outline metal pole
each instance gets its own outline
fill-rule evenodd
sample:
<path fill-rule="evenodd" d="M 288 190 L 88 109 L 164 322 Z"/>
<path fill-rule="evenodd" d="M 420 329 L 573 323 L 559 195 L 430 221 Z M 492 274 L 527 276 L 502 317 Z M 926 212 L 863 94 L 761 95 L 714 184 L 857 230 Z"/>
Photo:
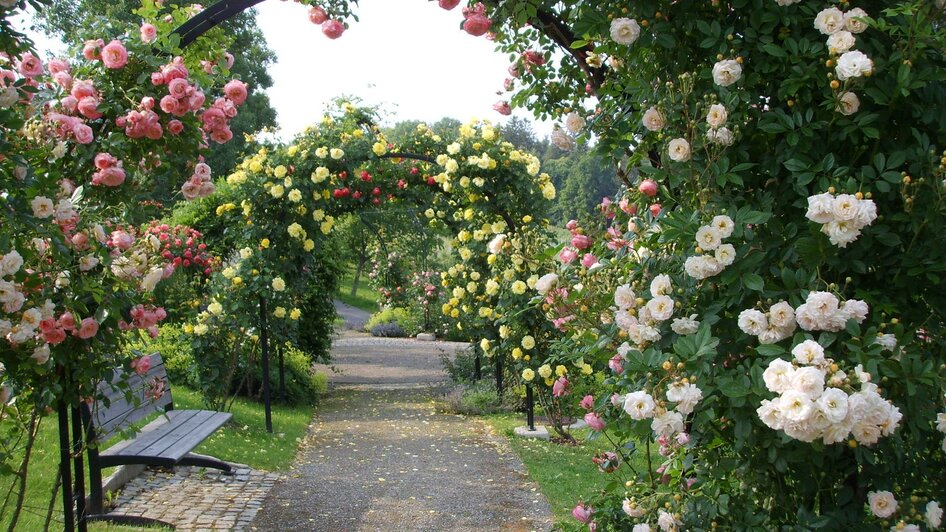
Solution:
<path fill-rule="evenodd" d="M 477 381 L 482 378 L 481 363 L 479 352 L 477 351 L 475 358 L 475 371 L 474 376 Z"/>
<path fill-rule="evenodd" d="M 527 422 L 530 432 L 535 432 L 534 415 L 534 404 L 533 389 L 531 385 L 527 385 L 526 388 L 527 414 Z"/>
<path fill-rule="evenodd" d="M 284 356 L 285 346 L 280 343 L 277 347 L 278 356 L 280 400 L 284 403 L 286 402 L 285 381 L 285 373 Z"/>
<path fill-rule="evenodd" d="M 69 424 L 68 420 L 69 410 L 64 399 L 60 399 L 58 406 L 58 420 L 60 451 L 60 473 L 62 481 L 63 510 L 64 526 L 64 531 L 70 531 L 75 529 L 74 498 L 70 463 L 70 455 L 71 445 L 69 433 Z"/>
<path fill-rule="evenodd" d="M 263 394 L 265 413 L 265 419 L 266 429 L 268 433 L 273 433 L 270 390 L 269 357 L 269 351 L 268 334 L 266 321 L 267 313 L 267 307 L 265 298 L 260 296 L 260 334 L 262 354 L 262 368 Z"/>
<path fill-rule="evenodd" d="M 87 532 L 85 490 L 85 478 L 83 444 L 84 429 L 80 412 L 78 407 L 72 407 L 72 427 L 74 479 L 74 492 L 77 518 L 78 532 Z"/>

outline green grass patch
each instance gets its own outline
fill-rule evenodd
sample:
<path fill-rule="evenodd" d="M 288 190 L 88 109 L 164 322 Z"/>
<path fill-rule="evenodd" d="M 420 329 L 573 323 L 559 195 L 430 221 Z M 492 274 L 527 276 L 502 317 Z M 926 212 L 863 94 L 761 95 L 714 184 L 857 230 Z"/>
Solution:
<path fill-rule="evenodd" d="M 378 312 L 379 308 L 379 294 L 370 288 L 367 283 L 367 276 L 363 273 L 360 279 L 358 290 L 353 296 L 352 291 L 354 280 L 354 270 L 347 270 L 339 280 L 339 287 L 337 296 L 342 302 L 370 313 Z"/>
<path fill-rule="evenodd" d="M 229 462 L 247 464 L 256 469 L 268 471 L 286 470 L 291 465 L 313 415 L 313 407 L 307 405 L 297 406 L 272 405 L 274 435 L 266 432 L 263 404 L 240 398 L 232 406 L 233 419 L 198 447 L 195 452 L 214 456 Z M 17 530 L 38 531 L 42 529 L 59 464 L 58 419 L 55 414 L 42 419 L 30 464 L 24 509 L 17 525 Z M 172 389 L 175 407 L 179 409 L 202 409 L 202 402 L 198 392 L 176 384 Z M 89 529 L 96 532 L 122 532 L 140 530 L 142 528 L 118 526 L 105 523 L 91 523 Z M 61 495 L 57 492 L 57 503 L 50 530 L 62 530 L 62 516 Z M 4 476 L 0 481 L 1 496 L 5 496 L 14 478 Z M 8 529 L 10 519 L 8 514 L 0 522 L 0 529 Z M 102 472 L 104 477 L 111 473 L 108 469 Z"/>
<path fill-rule="evenodd" d="M 614 449 L 605 438 L 586 440 L 590 431 L 586 429 L 571 432 L 580 444 L 575 446 L 534 439 L 529 439 L 513 436 L 514 427 L 525 425 L 524 415 L 520 414 L 497 414 L 482 417 L 493 428 L 507 437 L 512 448 L 523 462 L 531 476 L 547 499 L 557 523 L 576 523 L 570 513 L 578 501 L 603 489 L 607 483 L 616 479 L 613 475 L 600 472 L 591 458 L 598 452 Z M 635 463 L 634 467 L 643 470 L 647 466 Z M 641 462 L 644 457 L 639 455 Z"/>

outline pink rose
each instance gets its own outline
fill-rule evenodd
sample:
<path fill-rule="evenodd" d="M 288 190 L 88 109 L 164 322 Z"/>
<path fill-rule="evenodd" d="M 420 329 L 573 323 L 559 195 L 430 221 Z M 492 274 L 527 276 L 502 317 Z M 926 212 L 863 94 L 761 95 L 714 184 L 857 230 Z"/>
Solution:
<path fill-rule="evenodd" d="M 573 250 L 569 248 L 565 248 L 560 252 L 559 257 L 560 261 L 564 264 L 570 264 L 577 259 L 577 253 Z"/>
<path fill-rule="evenodd" d="M 68 95 L 60 100 L 60 104 L 65 112 L 70 113 L 75 113 L 77 109 L 78 103 L 78 99 L 71 95 Z"/>
<path fill-rule="evenodd" d="M 77 107 L 78 112 L 87 118 L 95 120 L 102 117 L 102 113 L 98 112 L 97 108 L 99 103 L 98 99 L 92 96 L 82 97 L 78 102 Z"/>
<path fill-rule="evenodd" d="M 48 66 L 50 74 L 56 74 L 61 72 L 70 73 L 70 67 L 68 61 L 64 59 L 60 58 L 54 58 L 49 61 Z"/>
<path fill-rule="evenodd" d="M 142 109 L 148 110 L 152 110 L 156 104 L 154 97 L 146 96 L 142 98 L 140 105 Z"/>
<path fill-rule="evenodd" d="M 231 140 L 233 136 L 232 132 L 229 127 L 224 127 L 214 130 L 211 134 L 211 139 L 219 144 L 223 144 Z"/>
<path fill-rule="evenodd" d="M 132 369 L 140 376 L 145 376 L 151 368 L 151 358 L 149 355 L 145 355 L 133 361 L 132 360 L 131 365 Z"/>
<path fill-rule="evenodd" d="M 92 184 L 97 185 L 103 185 L 113 187 L 119 186 L 125 181 L 126 175 L 124 169 L 119 166 L 115 166 L 101 170 L 93 175 Z"/>
<path fill-rule="evenodd" d="M 563 397 L 569 393 L 569 381 L 564 377 L 560 377 L 553 385 L 553 391 L 552 389 L 553 396 L 558 397 Z"/>
<path fill-rule="evenodd" d="M 488 17 L 480 13 L 473 13 L 467 17 L 467 18 L 463 25 L 463 29 L 469 34 L 477 37 L 485 34 L 488 32 L 492 22 Z"/>
<path fill-rule="evenodd" d="M 186 79 L 182 78 L 175 78 L 168 83 L 169 94 L 177 99 L 182 99 L 186 97 L 190 86 Z"/>
<path fill-rule="evenodd" d="M 27 52 L 21 56 L 18 65 L 18 71 L 22 76 L 31 78 L 33 77 L 37 77 L 43 74 L 43 63 L 38 57 L 31 53 Z"/>
<path fill-rule="evenodd" d="M 565 227 L 570 231 L 575 231 L 578 227 L 578 223 L 576 220 L 572 219 L 566 223 Z"/>
<path fill-rule="evenodd" d="M 73 315 L 69 312 L 64 312 L 58 320 L 58 325 L 62 328 L 70 331 L 75 328 L 75 320 Z"/>
<path fill-rule="evenodd" d="M 190 181 L 188 181 L 182 186 L 181 191 L 184 198 L 189 201 L 195 199 L 199 197 L 200 189 L 200 185 L 195 184 Z"/>
<path fill-rule="evenodd" d="M 156 86 L 164 84 L 166 80 L 162 72 L 155 72 L 151 74 L 151 80 L 152 84 Z"/>
<path fill-rule="evenodd" d="M 156 39 L 157 35 L 157 31 L 154 25 L 147 23 L 143 23 L 140 28 L 140 32 L 141 40 L 146 43 L 152 42 Z"/>
<path fill-rule="evenodd" d="M 100 50 L 104 45 L 104 41 L 101 39 L 94 40 L 89 40 L 84 43 L 83 52 L 83 56 L 88 60 L 95 60 L 100 59 Z"/>
<path fill-rule="evenodd" d="M 574 518 L 583 523 L 588 523 L 591 519 L 591 517 L 594 511 L 593 508 L 586 506 L 582 503 L 580 503 L 573 509 L 572 514 Z"/>
<path fill-rule="evenodd" d="M 619 374 L 623 372 L 623 368 L 622 363 L 623 361 L 620 355 L 616 355 L 610 359 L 608 364 L 610 369 L 616 373 Z"/>
<path fill-rule="evenodd" d="M 171 120 L 168 124 L 168 131 L 174 135 L 178 135 L 182 132 L 184 128 L 184 124 L 179 120 Z"/>
<path fill-rule="evenodd" d="M 579 404 L 579 406 L 587 410 L 590 410 L 594 408 L 594 397 L 591 395 L 587 395 L 582 398 Z"/>
<path fill-rule="evenodd" d="M 113 40 L 102 48 L 102 61 L 105 66 L 110 69 L 119 69 L 125 66 L 128 61 L 128 52 L 119 40 Z"/>
<path fill-rule="evenodd" d="M 335 19 L 331 20 L 328 20 L 322 23 L 321 28 L 324 35 L 332 40 L 339 38 L 345 30 L 343 23 L 340 20 Z"/>
<path fill-rule="evenodd" d="M 505 78 L 503 86 L 505 91 L 512 91 L 514 88 L 514 80 L 511 78 Z"/>
<path fill-rule="evenodd" d="M 67 72 L 61 71 L 53 74 L 53 81 L 62 87 L 67 90 L 71 89 L 73 81 L 72 75 Z"/>
<path fill-rule="evenodd" d="M 320 25 L 324 23 L 328 19 L 327 14 L 323 8 L 316 6 L 310 7 L 308 15 L 309 15 L 309 20 L 314 24 Z"/>
<path fill-rule="evenodd" d="M 196 165 L 194 171 L 194 175 L 198 176 L 202 178 L 207 178 L 211 177 L 211 168 L 205 163 L 201 162 Z"/>
<path fill-rule="evenodd" d="M 223 94 L 236 105 L 242 105 L 246 100 L 247 91 L 246 88 L 246 84 L 237 79 L 233 79 L 223 86 Z"/>
<path fill-rule="evenodd" d="M 78 100 L 87 97 L 95 95 L 95 88 L 91 81 L 87 80 L 76 80 L 73 84 L 70 94 Z"/>
<path fill-rule="evenodd" d="M 586 249 L 590 247 L 593 241 L 591 238 L 586 235 L 580 234 L 573 235 L 571 243 L 578 249 L 581 250 Z"/>
<path fill-rule="evenodd" d="M 651 179 L 644 179 L 639 185 L 638 190 L 643 194 L 649 197 L 654 197 L 657 193 L 658 188 L 656 182 Z"/>
<path fill-rule="evenodd" d="M 56 344 L 60 343 L 65 340 L 66 336 L 66 332 L 61 328 L 57 328 L 43 333 L 43 337 L 46 342 L 52 344 Z"/>
<path fill-rule="evenodd" d="M 198 111 L 202 107 L 205 102 L 206 98 L 205 94 L 201 91 L 197 90 L 188 98 L 187 102 L 188 108 L 192 111 Z"/>
<path fill-rule="evenodd" d="M 690 436 L 689 434 L 685 432 L 680 432 L 682 433 L 677 434 L 676 439 L 677 443 L 681 445 L 686 445 L 690 440 Z"/>
<path fill-rule="evenodd" d="M 228 70 L 232 69 L 234 62 L 235 58 L 234 57 L 231 53 L 228 52 L 224 54 L 225 61 Z"/>
<path fill-rule="evenodd" d="M 94 139 L 93 131 L 90 127 L 86 125 L 81 123 L 77 123 L 73 129 L 73 133 L 75 136 L 77 142 L 81 144 L 87 144 L 91 143 Z"/>
<path fill-rule="evenodd" d="M 72 236 L 70 240 L 73 246 L 78 250 L 85 250 L 88 246 L 88 234 L 80 232 Z"/>
<path fill-rule="evenodd" d="M 649 208 L 651 215 L 656 218 L 660 213 L 662 208 L 660 203 L 653 203 Z"/>
<path fill-rule="evenodd" d="M 597 258 L 591 253 L 586 253 L 581 260 L 581 265 L 587 268 L 589 268 L 598 262 Z"/>
<path fill-rule="evenodd" d="M 40 321 L 39 326 L 40 331 L 44 333 L 49 332 L 57 328 L 57 324 L 55 320 L 51 318 L 47 318 Z"/>
<path fill-rule="evenodd" d="M 597 414 L 593 412 L 589 412 L 583 417 L 586 423 L 592 430 L 601 432 L 605 427 L 605 423 Z"/>
<path fill-rule="evenodd" d="M 129 249 L 134 243 L 134 237 L 125 231 L 123 230 L 116 230 L 111 233 L 110 242 L 111 246 L 123 250 Z"/>
<path fill-rule="evenodd" d="M 99 323 L 93 318 L 89 317 L 82 320 L 76 333 L 75 334 L 81 339 L 89 339 L 93 337 L 97 334 L 99 327 Z"/>
<path fill-rule="evenodd" d="M 506 116 L 510 115 L 512 111 L 511 107 L 509 103 L 505 101 L 498 101 L 491 107 L 496 111 L 502 115 Z"/>
<path fill-rule="evenodd" d="M 179 100 L 171 95 L 164 95 L 160 101 L 159 106 L 163 112 L 170 114 L 176 114 L 179 109 Z"/>
<path fill-rule="evenodd" d="M 439 0 L 439 6 L 446 10 L 451 10 L 459 4 L 459 0 Z"/>
<path fill-rule="evenodd" d="M 540 66 L 545 64 L 546 60 L 543 54 L 539 52 L 531 50 L 529 50 L 523 53 L 523 57 L 526 62 L 532 65 Z"/>

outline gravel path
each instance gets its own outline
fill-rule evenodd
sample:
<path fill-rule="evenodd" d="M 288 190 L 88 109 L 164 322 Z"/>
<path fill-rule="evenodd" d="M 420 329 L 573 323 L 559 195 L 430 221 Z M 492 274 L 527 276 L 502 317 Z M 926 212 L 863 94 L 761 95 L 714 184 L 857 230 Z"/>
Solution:
<path fill-rule="evenodd" d="M 345 372 L 331 375 L 334 392 L 322 403 L 293 471 L 276 484 L 250 527 L 255 530 L 276 531 L 523 531 L 551 529 L 552 521 L 548 502 L 524 473 L 524 467 L 502 437 L 492 433 L 484 423 L 474 419 L 441 413 L 435 402 L 443 388 L 436 385 L 445 381 L 438 356 L 441 348 L 454 352 L 466 344 L 361 338 L 341 338 L 333 348 L 334 363 Z"/>
<path fill-rule="evenodd" d="M 355 307 L 346 304 L 341 301 L 336 299 L 334 303 L 338 316 L 344 319 L 346 329 L 361 331 L 364 327 L 370 317 L 370 313 Z"/>

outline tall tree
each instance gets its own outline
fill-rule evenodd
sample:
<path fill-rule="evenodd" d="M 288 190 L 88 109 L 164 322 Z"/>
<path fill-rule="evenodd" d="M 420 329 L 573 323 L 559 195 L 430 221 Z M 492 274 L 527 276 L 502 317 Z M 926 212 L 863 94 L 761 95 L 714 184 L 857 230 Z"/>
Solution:
<path fill-rule="evenodd" d="M 261 31 L 256 23 L 256 10 L 248 10 L 225 21 L 220 25 L 234 40 L 231 51 L 235 57 L 231 72 L 250 86 L 252 92 L 237 116 L 230 124 L 235 138 L 225 145 L 212 144 L 207 161 L 217 175 L 226 175 L 235 165 L 245 148 L 245 134 L 251 134 L 264 128 L 276 126 L 276 113 L 263 89 L 273 86 L 273 81 L 267 70 L 276 59 L 275 53 L 269 48 Z M 141 19 L 132 12 L 140 6 L 140 0 L 78 0 L 71 2 L 55 2 L 37 13 L 37 20 L 44 31 L 59 37 L 68 44 L 81 43 L 84 39 L 93 37 L 98 28 L 102 28 L 107 21 L 130 24 L 139 24 Z M 169 0 L 166 4 L 186 4 L 180 0 Z"/>

